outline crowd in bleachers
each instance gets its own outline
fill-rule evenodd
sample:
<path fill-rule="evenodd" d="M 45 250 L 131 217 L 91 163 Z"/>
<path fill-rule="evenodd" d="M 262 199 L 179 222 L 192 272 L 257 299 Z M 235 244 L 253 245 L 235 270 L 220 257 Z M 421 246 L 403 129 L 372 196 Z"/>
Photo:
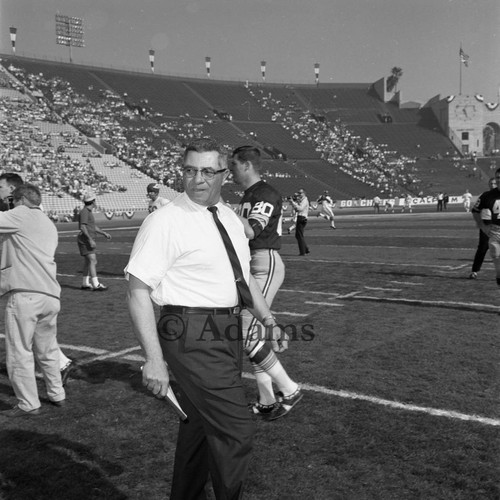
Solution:
<path fill-rule="evenodd" d="M 0 168 L 4 171 L 22 172 L 26 181 L 34 183 L 44 192 L 59 195 L 66 192 L 78 198 L 86 191 L 92 190 L 97 194 L 106 192 L 123 190 L 123 187 L 112 183 L 92 168 L 90 162 L 71 158 L 65 151 L 74 151 L 88 143 L 80 133 L 69 130 L 59 131 L 61 127 L 51 127 L 47 124 L 62 124 L 62 119 L 47 100 L 38 94 L 40 89 L 34 84 L 38 82 L 43 89 L 47 84 L 41 75 L 24 75 L 19 71 L 10 68 L 27 87 L 28 91 L 34 98 L 13 99 L 0 98 L 0 113 L 2 117 L 0 128 L 1 134 Z M 2 86 L 22 90 L 21 85 L 3 78 Z M 63 99 L 62 95 L 56 95 L 56 99 Z"/>
<path fill-rule="evenodd" d="M 137 116 L 137 111 L 129 108 L 121 97 L 108 90 L 99 91 L 100 99 L 97 101 L 74 91 L 69 83 L 61 78 L 55 77 L 48 79 L 41 74 L 34 75 L 11 67 L 10 69 L 24 84 L 32 92 L 41 92 L 45 98 L 40 100 L 40 105 L 50 106 L 60 120 L 73 126 L 87 136 L 98 138 L 111 146 L 117 156 L 131 165 L 136 167 L 154 178 L 161 178 L 172 171 L 172 165 L 176 159 L 171 143 L 162 149 L 152 147 L 151 143 L 155 135 L 160 135 L 162 131 L 160 127 L 155 127 L 153 123 L 149 129 L 142 127 L 135 131 L 133 127 L 128 127 L 124 124 L 133 123 Z M 103 179 L 91 179 L 93 186 L 97 180 L 99 184 L 98 189 L 105 192 L 115 190 L 115 186 Z M 87 182 L 92 176 L 90 165 L 84 165 L 80 176 Z M 77 160 L 72 160 L 70 165 L 65 164 L 65 171 L 73 169 Z M 123 189 L 118 185 L 117 190 Z"/>
<path fill-rule="evenodd" d="M 293 102 L 285 103 L 278 99 L 273 98 L 272 93 L 258 88 L 252 91 L 258 102 L 264 107 L 273 110 L 272 120 L 281 124 L 283 128 L 289 131 L 295 140 L 312 142 L 322 159 L 339 166 L 342 171 L 356 179 L 377 189 L 382 194 L 392 196 L 406 190 L 417 192 L 420 182 L 413 167 L 416 159 L 399 155 L 395 152 L 386 150 L 383 145 L 375 145 L 370 138 L 363 139 L 353 134 L 338 118 L 333 124 L 328 122 L 324 117 L 314 116 L 308 111 L 301 110 Z"/>
<path fill-rule="evenodd" d="M 128 86 L 123 85 L 119 93 L 101 87 L 91 88 L 90 80 L 84 85 L 75 83 L 78 93 L 69 82 L 58 76 L 47 77 L 37 70 L 32 73 L 9 66 L 10 70 L 22 84 L 19 90 L 39 101 L 16 102 L 22 125 L 17 128 L 10 123 L 16 120 L 10 110 L 1 109 L 12 121 L 3 120 L 2 142 L 9 145 L 0 154 L 0 168 L 27 171 L 28 179 L 36 181 L 47 191 L 56 193 L 65 192 L 78 196 L 88 186 L 102 193 L 127 189 L 122 185 L 113 183 L 94 170 L 95 163 L 66 154 L 81 151 L 88 137 L 96 138 L 95 142 L 117 157 L 116 166 L 119 160 L 148 176 L 174 188 L 178 187 L 183 144 L 216 129 L 219 121 L 212 116 L 190 116 L 186 112 L 176 117 L 149 108 L 147 99 L 127 96 Z M 269 144 L 284 145 L 283 152 L 298 169 L 286 168 L 291 163 L 280 160 L 283 168 L 270 169 L 263 174 L 270 177 L 296 178 L 302 164 L 310 160 L 333 165 L 338 175 L 346 175 L 385 196 L 396 196 L 409 191 L 417 194 L 425 187 L 415 166 L 415 158 L 391 150 L 374 134 L 372 139 L 348 126 L 340 118 L 334 119 L 328 112 L 312 114 L 298 93 L 288 88 L 277 88 L 248 85 L 244 87 L 249 99 L 242 102 L 241 88 L 235 88 L 233 104 L 239 106 L 244 120 L 227 130 L 220 127 L 219 133 L 229 150 L 241 136 L 250 141 L 257 141 L 268 155 L 275 157 Z M 51 134 L 38 126 L 39 122 L 74 126 L 80 133 Z M 268 121 L 250 121 L 250 105 L 255 101 L 261 111 L 265 111 Z M 206 95 L 222 99 L 222 89 L 202 89 Z M 12 82 L 0 72 L 0 86 L 13 86 Z"/>
<path fill-rule="evenodd" d="M 76 92 L 68 82 L 57 76 L 45 78 L 43 73 L 33 74 L 11 65 L 8 70 L 19 79 L 32 95 L 40 96 L 38 104 L 29 104 L 31 109 L 28 114 L 33 119 L 70 124 L 88 137 L 92 137 L 111 147 L 114 155 L 136 169 L 170 187 L 178 187 L 183 144 L 204 134 L 203 127 L 205 120 L 208 124 L 212 119 L 194 120 L 186 113 L 175 120 L 163 118 L 160 112 L 151 113 L 145 104 L 141 109 L 126 102 L 126 96 L 122 97 L 108 90 L 95 91 L 89 88 L 89 95 L 83 95 Z M 25 165 L 30 160 L 23 160 L 23 165 L 18 166 L 29 172 L 28 180 L 35 180 L 46 189 L 58 190 L 63 188 L 72 194 L 78 194 L 82 188 L 81 184 L 89 185 L 98 193 L 113 190 L 121 190 L 123 186 L 116 186 L 92 172 L 92 165 L 87 161 L 82 166 L 76 158 L 66 160 L 59 150 L 55 155 L 48 147 L 42 156 L 34 165 Z M 71 148 L 77 139 L 66 137 L 66 148 Z M 37 107 L 46 111 L 35 116 Z M 54 172 L 55 164 L 59 166 L 60 173 Z M 23 158 L 27 158 L 28 154 L 22 154 Z M 5 165 L 14 169 L 15 165 Z M 77 174 L 77 180 L 73 174 Z"/>

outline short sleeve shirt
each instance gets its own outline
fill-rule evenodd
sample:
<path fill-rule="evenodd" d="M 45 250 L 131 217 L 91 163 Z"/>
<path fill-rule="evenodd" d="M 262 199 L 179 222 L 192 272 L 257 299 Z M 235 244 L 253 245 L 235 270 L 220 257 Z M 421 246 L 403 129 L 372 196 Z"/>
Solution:
<path fill-rule="evenodd" d="M 152 289 L 151 298 L 158 305 L 178 305 L 192 307 L 234 307 L 238 302 L 238 298 L 233 271 L 223 242 L 212 215 L 206 207 L 192 202 L 184 192 L 165 207 L 150 214 L 143 223 L 135 240 L 129 262 L 125 270 L 127 275 L 132 274 Z M 230 208 L 218 202 L 217 206 L 219 218 L 226 229 L 238 255 L 245 279 L 249 280 L 250 268 L 250 251 L 242 222 Z"/>
<path fill-rule="evenodd" d="M 481 194 L 476 201 L 472 209 L 472 213 L 481 213 L 481 217 L 485 224 L 491 224 L 500 228 L 500 191 L 497 188 L 487 191 Z"/>
<path fill-rule="evenodd" d="M 79 230 L 84 225 L 86 226 L 89 234 L 90 238 L 95 239 L 96 235 L 95 223 L 95 219 L 93 214 L 91 210 L 85 207 L 80 211 L 79 218 Z"/>

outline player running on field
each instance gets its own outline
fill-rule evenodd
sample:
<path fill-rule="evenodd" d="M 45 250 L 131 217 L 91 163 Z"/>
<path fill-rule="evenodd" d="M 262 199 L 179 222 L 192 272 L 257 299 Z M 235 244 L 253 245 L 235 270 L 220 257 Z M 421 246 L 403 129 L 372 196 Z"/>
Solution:
<path fill-rule="evenodd" d="M 329 193 L 326 189 L 318 199 L 317 202 L 320 209 L 318 216 L 322 217 L 330 221 L 330 227 L 335 230 L 336 228 L 334 221 L 334 214 L 333 209 L 336 204 L 332 199 L 329 194 Z"/>

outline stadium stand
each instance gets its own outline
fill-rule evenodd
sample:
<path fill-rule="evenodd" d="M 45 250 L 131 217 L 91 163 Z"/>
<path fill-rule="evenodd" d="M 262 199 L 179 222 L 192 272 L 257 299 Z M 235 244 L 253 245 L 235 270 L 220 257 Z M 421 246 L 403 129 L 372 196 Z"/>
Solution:
<path fill-rule="evenodd" d="M 220 82 L 198 79 L 134 73 L 2 55 L 3 70 L 0 74 L 0 96 L 3 106 L 19 105 L 23 101 L 39 107 L 21 127 L 25 137 L 27 128 L 32 127 L 34 136 L 51 137 L 43 145 L 53 156 L 65 155 L 73 165 L 79 164 L 74 173 L 87 182 L 81 169 L 89 169 L 96 182 L 102 209 L 119 211 L 146 205 L 142 186 L 154 180 L 172 188 L 179 186 L 180 158 L 183 145 L 195 137 L 211 135 L 230 149 L 244 143 L 257 145 L 263 149 L 268 178 L 284 193 L 293 193 L 300 185 L 313 197 L 326 188 L 336 198 L 365 198 L 375 194 L 396 196 L 407 192 L 433 194 L 439 186 L 446 185 L 446 191 L 463 191 L 463 185 L 475 193 L 484 189 L 484 179 L 490 172 L 489 166 L 471 165 L 460 157 L 447 137 L 443 134 L 430 110 L 417 108 L 405 109 L 392 102 L 384 103 L 375 94 L 370 84 L 281 85 L 260 83 Z M 73 205 L 79 201 L 80 192 L 74 190 L 75 179 L 64 178 L 46 197 L 58 199 L 47 203 L 59 210 L 67 196 Z M 237 187 L 228 183 L 224 188 L 225 197 L 236 200 Z M 3 154 L 1 167 L 5 170 L 16 166 Z M 34 153 L 32 145 L 22 148 L 24 156 Z M 25 158 L 16 167 L 25 170 L 29 161 Z M 176 194 L 168 191 L 167 198 Z"/>

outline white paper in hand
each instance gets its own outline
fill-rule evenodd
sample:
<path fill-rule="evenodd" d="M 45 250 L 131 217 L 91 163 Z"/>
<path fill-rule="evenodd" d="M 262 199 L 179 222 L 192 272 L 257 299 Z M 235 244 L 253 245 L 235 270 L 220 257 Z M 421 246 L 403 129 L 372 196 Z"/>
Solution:
<path fill-rule="evenodd" d="M 170 385 L 169 385 L 166 398 L 167 400 L 175 410 L 178 415 L 183 421 L 187 419 L 187 415 L 183 410 L 179 404 L 177 399 Z"/>
<path fill-rule="evenodd" d="M 167 391 L 167 395 L 163 399 L 167 400 L 174 409 L 183 422 L 187 419 L 187 415 L 183 410 L 180 405 L 170 385 L 169 386 Z M 141 366 L 141 371 L 143 370 L 143 366 Z"/>

